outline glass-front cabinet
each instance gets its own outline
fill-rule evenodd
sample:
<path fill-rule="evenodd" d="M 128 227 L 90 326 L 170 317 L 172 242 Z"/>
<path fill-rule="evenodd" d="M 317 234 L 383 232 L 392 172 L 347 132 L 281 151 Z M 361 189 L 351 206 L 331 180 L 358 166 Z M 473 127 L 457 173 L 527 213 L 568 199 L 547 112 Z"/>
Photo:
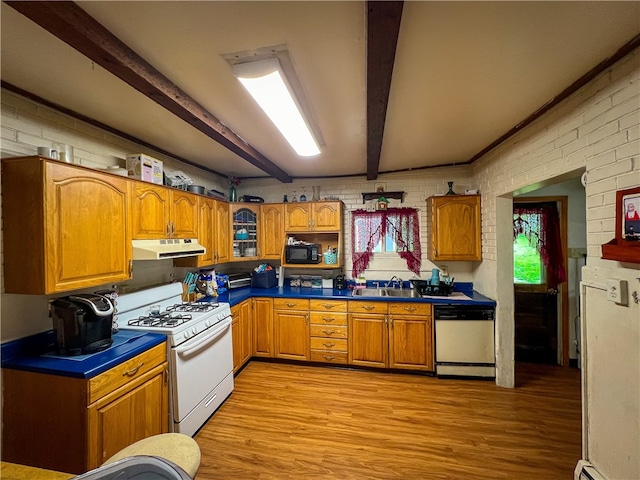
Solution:
<path fill-rule="evenodd" d="M 259 258 L 258 245 L 258 236 L 259 206 L 245 205 L 247 204 L 239 205 L 231 204 L 230 212 L 232 229 L 232 261 L 254 260 Z"/>

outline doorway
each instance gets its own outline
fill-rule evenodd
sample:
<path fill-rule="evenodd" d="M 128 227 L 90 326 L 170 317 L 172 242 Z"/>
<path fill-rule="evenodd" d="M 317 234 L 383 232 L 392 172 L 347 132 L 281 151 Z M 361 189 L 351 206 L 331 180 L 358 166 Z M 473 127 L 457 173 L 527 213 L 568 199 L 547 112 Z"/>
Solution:
<path fill-rule="evenodd" d="M 568 365 L 568 339 L 569 335 L 567 273 L 567 196 L 560 197 L 530 197 L 514 199 L 513 207 L 514 219 L 514 308 L 515 330 L 515 362 L 537 363 L 551 365 Z"/>

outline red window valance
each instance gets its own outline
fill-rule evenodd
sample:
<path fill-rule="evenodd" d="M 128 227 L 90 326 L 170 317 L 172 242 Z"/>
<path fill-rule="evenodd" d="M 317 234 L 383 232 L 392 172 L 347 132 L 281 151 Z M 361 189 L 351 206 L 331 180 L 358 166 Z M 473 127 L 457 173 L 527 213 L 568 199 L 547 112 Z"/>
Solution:
<path fill-rule="evenodd" d="M 387 208 L 389 209 L 372 212 L 364 210 L 354 210 L 351 215 L 352 224 L 351 233 L 352 255 L 353 263 L 352 274 L 354 278 L 366 270 L 373 256 L 375 247 L 389 235 L 395 241 L 398 255 L 406 261 L 409 270 L 419 275 L 421 266 L 421 256 L 420 233 L 418 211 L 413 208 Z"/>

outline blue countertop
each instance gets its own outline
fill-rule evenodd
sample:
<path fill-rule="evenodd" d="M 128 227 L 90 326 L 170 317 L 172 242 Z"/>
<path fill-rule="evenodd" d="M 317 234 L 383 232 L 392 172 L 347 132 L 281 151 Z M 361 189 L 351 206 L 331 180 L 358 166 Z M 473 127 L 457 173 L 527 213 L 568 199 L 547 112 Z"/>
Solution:
<path fill-rule="evenodd" d="M 154 333 L 139 334 L 136 338 L 120 339 L 122 343 L 82 359 L 76 359 L 50 356 L 53 349 L 54 341 L 53 330 L 17 340 L 3 343 L 0 347 L 3 368 L 7 368 L 79 378 L 89 379 L 165 341 L 165 335 Z M 394 302 L 422 302 L 436 304 L 447 304 L 494 307 L 496 302 L 474 291 L 471 283 L 456 284 L 456 289 L 472 299 L 464 300 L 448 297 L 407 298 L 389 297 L 354 297 L 349 289 L 344 290 L 294 287 L 253 288 L 247 287 L 224 292 L 217 297 L 218 302 L 227 302 L 232 306 L 252 297 L 272 297 L 344 300 L 352 300 Z M 114 341 L 118 335 L 114 334 Z"/>
<path fill-rule="evenodd" d="M 2 368 L 6 368 L 71 377 L 87 379 L 94 377 L 125 361 L 130 359 L 165 341 L 166 335 L 154 333 L 143 333 L 129 339 L 123 335 L 119 342 L 116 341 L 119 334 L 113 334 L 114 342 L 119 344 L 91 355 L 81 357 L 82 359 L 71 357 L 67 358 L 53 356 L 53 349 L 54 341 L 53 330 L 5 343 L 0 347 L 2 358 Z"/>
<path fill-rule="evenodd" d="M 296 298 L 346 300 L 353 300 L 395 302 L 422 302 L 436 304 L 448 304 L 478 306 L 495 306 L 497 302 L 472 290 L 472 284 L 460 284 L 460 288 L 455 289 L 471 298 L 471 300 L 461 299 L 456 299 L 452 297 L 403 298 L 395 297 L 354 297 L 350 290 L 292 287 L 287 286 L 270 288 L 266 289 L 262 288 L 246 287 L 222 293 L 217 298 L 219 302 L 227 302 L 232 306 L 252 297 L 279 297 Z"/>

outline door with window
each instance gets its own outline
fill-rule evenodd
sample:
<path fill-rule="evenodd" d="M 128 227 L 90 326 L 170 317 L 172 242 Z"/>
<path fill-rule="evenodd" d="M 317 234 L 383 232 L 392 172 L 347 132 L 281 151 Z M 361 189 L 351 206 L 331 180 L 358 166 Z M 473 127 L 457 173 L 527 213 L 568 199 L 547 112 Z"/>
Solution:
<path fill-rule="evenodd" d="M 514 199 L 513 211 L 514 233 L 514 270 L 515 328 L 515 357 L 516 361 L 550 364 L 563 364 L 563 331 L 561 302 L 558 294 L 566 280 L 566 215 L 561 214 L 566 208 L 558 210 L 558 204 L 563 205 L 562 200 L 524 199 Z"/>

